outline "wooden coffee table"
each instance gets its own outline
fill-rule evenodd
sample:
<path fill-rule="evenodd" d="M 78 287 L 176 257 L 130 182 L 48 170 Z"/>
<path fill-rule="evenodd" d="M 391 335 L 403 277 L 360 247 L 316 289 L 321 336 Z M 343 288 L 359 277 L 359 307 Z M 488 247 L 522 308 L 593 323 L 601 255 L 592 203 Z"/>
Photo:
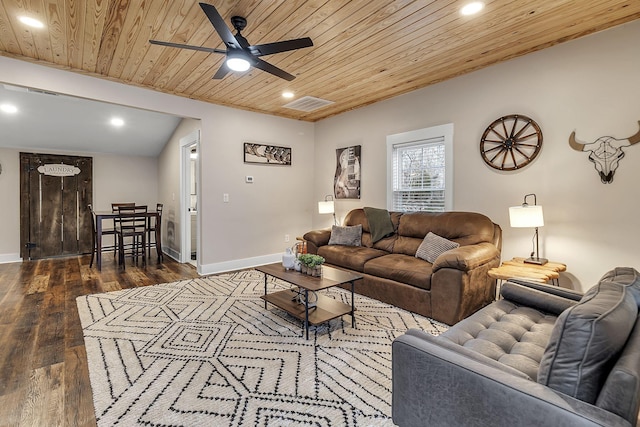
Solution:
<path fill-rule="evenodd" d="M 309 339 L 309 325 L 317 325 L 347 314 L 351 314 L 352 325 L 355 329 L 354 285 L 355 281 L 363 276 L 324 265 L 322 267 L 322 277 L 312 277 L 293 270 L 286 270 L 280 262 L 256 267 L 256 270 L 265 274 L 265 293 L 261 298 L 265 300 L 265 310 L 268 302 L 303 321 L 303 336 L 306 331 L 306 339 Z M 351 283 L 351 306 L 333 298 L 318 294 L 315 307 L 309 305 L 309 291 L 315 292 L 347 283 Z M 276 277 L 297 287 L 304 292 L 304 304 L 297 301 L 298 289 L 288 289 L 271 293 L 267 293 L 268 276 Z"/>

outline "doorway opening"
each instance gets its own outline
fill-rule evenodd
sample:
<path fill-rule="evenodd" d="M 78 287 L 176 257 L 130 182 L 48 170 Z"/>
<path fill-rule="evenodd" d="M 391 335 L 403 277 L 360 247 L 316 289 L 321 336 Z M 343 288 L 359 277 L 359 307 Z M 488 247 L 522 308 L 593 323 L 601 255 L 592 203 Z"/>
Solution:
<path fill-rule="evenodd" d="M 199 173 L 199 129 L 180 139 L 181 151 L 181 241 L 180 261 L 184 263 L 191 263 L 199 269 L 200 242 L 199 209 L 198 198 L 199 185 L 198 181 Z"/>

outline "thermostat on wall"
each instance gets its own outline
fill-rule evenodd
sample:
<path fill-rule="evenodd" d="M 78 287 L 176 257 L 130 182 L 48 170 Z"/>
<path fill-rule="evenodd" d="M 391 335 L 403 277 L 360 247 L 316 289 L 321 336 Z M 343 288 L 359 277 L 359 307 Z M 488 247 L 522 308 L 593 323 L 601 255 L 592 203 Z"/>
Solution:
<path fill-rule="evenodd" d="M 245 182 L 248 183 L 253 183 L 254 181 L 254 177 L 252 176 L 246 176 L 245 178 Z"/>

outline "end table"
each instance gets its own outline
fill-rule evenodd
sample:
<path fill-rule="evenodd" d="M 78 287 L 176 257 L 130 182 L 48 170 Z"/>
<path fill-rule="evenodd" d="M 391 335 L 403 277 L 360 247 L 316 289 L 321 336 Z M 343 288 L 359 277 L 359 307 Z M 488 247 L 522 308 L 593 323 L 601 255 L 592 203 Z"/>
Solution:
<path fill-rule="evenodd" d="M 560 272 L 566 271 L 566 265 L 562 263 L 550 261 L 543 265 L 524 263 L 524 258 L 517 257 L 508 261 L 504 261 L 499 267 L 493 268 L 488 271 L 489 277 L 499 280 L 499 285 L 502 281 L 514 278 L 519 278 L 541 283 L 547 283 L 551 282 L 552 285 L 559 286 L 558 278 Z M 499 294 L 499 286 L 498 287 L 498 296 Z"/>

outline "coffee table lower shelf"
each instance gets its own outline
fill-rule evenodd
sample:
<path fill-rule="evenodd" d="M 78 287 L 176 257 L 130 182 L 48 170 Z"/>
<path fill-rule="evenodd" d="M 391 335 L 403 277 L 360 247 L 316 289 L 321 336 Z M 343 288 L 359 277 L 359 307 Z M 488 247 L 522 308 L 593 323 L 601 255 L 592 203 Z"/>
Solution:
<path fill-rule="evenodd" d="M 346 314 L 351 314 L 352 310 L 352 306 L 326 296 L 318 294 L 318 299 L 315 307 L 310 307 L 308 321 L 310 325 L 317 325 L 342 316 Z M 297 296 L 297 292 L 291 288 L 286 290 L 280 291 L 260 296 L 261 298 L 281 309 L 302 321 L 305 321 L 305 305 L 294 301 L 295 296 Z"/>

